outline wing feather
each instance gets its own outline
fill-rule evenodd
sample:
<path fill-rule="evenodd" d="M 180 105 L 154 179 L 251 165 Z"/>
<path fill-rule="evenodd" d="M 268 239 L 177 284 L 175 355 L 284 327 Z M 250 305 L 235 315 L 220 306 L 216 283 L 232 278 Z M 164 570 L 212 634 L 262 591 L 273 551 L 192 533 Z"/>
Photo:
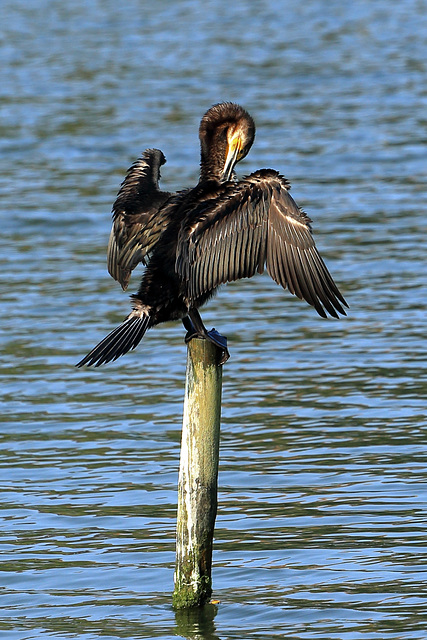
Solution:
<path fill-rule="evenodd" d="M 265 266 L 272 279 L 295 295 L 311 304 L 322 317 L 338 317 L 338 313 L 345 314 L 343 307 L 347 305 L 318 252 L 312 235 L 310 218 L 297 206 L 289 193 L 289 183 L 274 170 L 260 170 L 237 183 L 226 183 L 211 201 L 191 210 L 181 228 L 177 246 L 176 270 L 186 285 L 191 304 L 196 304 L 198 300 L 223 283 L 254 275 L 257 271 L 262 272 Z"/>
<path fill-rule="evenodd" d="M 297 290 L 297 284 L 296 277 L 292 261 L 290 254 L 290 249 L 289 245 L 285 244 L 284 248 L 283 257 L 285 266 L 286 274 L 287 285 L 289 290 L 292 295 L 297 295 L 296 288 Z"/>
<path fill-rule="evenodd" d="M 310 271 L 313 285 L 316 295 L 328 313 L 333 317 L 338 317 L 337 312 L 326 294 L 325 289 L 322 285 L 320 279 L 319 274 L 313 266 L 313 262 L 309 261 L 307 263 L 308 268 Z"/>
<path fill-rule="evenodd" d="M 107 256 L 107 264 L 110 275 L 120 283 L 123 289 L 127 288 L 132 270 L 141 262 L 146 265 L 147 256 L 154 247 L 166 226 L 168 219 L 162 207 L 170 197 L 171 193 L 159 191 L 158 185 L 160 174 L 160 168 L 166 161 L 162 152 L 156 149 L 147 149 L 142 155 L 129 169 L 119 191 L 113 206 L 113 223 L 108 245 Z"/>

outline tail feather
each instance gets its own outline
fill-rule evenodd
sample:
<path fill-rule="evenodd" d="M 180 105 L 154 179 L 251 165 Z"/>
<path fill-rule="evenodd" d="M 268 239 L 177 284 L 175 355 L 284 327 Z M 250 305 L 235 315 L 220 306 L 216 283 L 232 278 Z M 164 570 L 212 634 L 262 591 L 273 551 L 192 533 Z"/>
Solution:
<path fill-rule="evenodd" d="M 80 367 L 85 365 L 97 367 L 105 363 L 115 360 L 129 351 L 135 348 L 143 337 L 149 326 L 150 317 L 147 315 L 137 316 L 131 314 L 124 322 L 115 328 L 79 362 L 75 366 Z"/>

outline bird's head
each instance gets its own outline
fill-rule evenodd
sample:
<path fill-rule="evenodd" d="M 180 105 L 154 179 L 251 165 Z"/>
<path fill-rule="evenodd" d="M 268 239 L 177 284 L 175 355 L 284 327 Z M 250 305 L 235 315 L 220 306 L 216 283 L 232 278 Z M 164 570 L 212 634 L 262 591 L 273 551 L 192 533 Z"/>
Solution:
<path fill-rule="evenodd" d="M 247 111 L 237 104 L 226 102 L 215 105 L 208 110 L 202 119 L 199 132 L 201 144 L 201 178 L 218 179 L 221 183 L 230 180 L 236 163 L 246 156 L 252 145 L 255 135 L 255 123 Z"/>

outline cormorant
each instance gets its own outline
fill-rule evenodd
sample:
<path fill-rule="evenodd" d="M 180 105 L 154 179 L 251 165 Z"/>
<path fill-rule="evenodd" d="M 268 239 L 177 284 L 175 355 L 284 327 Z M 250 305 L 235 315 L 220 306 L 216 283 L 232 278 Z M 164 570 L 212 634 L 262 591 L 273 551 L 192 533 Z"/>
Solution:
<path fill-rule="evenodd" d="M 133 268 L 142 261 L 146 266 L 138 292 L 131 296 L 133 309 L 126 319 L 100 342 L 77 366 L 102 364 L 114 360 L 136 347 L 148 329 L 165 321 L 181 319 L 187 331 L 186 342 L 194 337 L 207 338 L 221 349 L 221 364 L 229 357 L 225 338 L 213 330 L 208 332 L 204 326 L 198 310 L 213 294 L 220 284 L 262 273 L 265 267 L 274 281 L 313 306 L 321 317 L 346 315 L 343 307 L 348 305 L 339 291 L 317 250 L 311 233 L 311 220 L 296 204 L 289 193 L 290 183 L 274 169 L 261 169 L 238 181 L 234 179 L 234 165 L 248 154 L 255 137 L 255 125 L 251 116 L 238 104 L 224 102 L 211 107 L 202 118 L 199 131 L 201 147 L 201 167 L 199 184 L 192 188 L 171 195 L 158 189 L 159 170 L 165 159 L 161 151 L 153 149 L 145 151 L 143 155 L 130 169 L 122 185 L 113 208 L 113 223 L 108 250 L 108 267 L 110 274 L 126 288 Z"/>

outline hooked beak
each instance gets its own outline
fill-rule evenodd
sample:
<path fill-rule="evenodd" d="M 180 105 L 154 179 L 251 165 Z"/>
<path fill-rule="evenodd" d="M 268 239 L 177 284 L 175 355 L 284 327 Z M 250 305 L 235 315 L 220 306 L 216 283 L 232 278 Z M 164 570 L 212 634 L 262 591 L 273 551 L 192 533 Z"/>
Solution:
<path fill-rule="evenodd" d="M 231 139 L 228 144 L 226 157 L 224 166 L 221 177 L 221 182 L 225 182 L 230 180 L 235 164 L 243 157 L 242 150 L 242 142 L 241 137 L 236 133 Z"/>

